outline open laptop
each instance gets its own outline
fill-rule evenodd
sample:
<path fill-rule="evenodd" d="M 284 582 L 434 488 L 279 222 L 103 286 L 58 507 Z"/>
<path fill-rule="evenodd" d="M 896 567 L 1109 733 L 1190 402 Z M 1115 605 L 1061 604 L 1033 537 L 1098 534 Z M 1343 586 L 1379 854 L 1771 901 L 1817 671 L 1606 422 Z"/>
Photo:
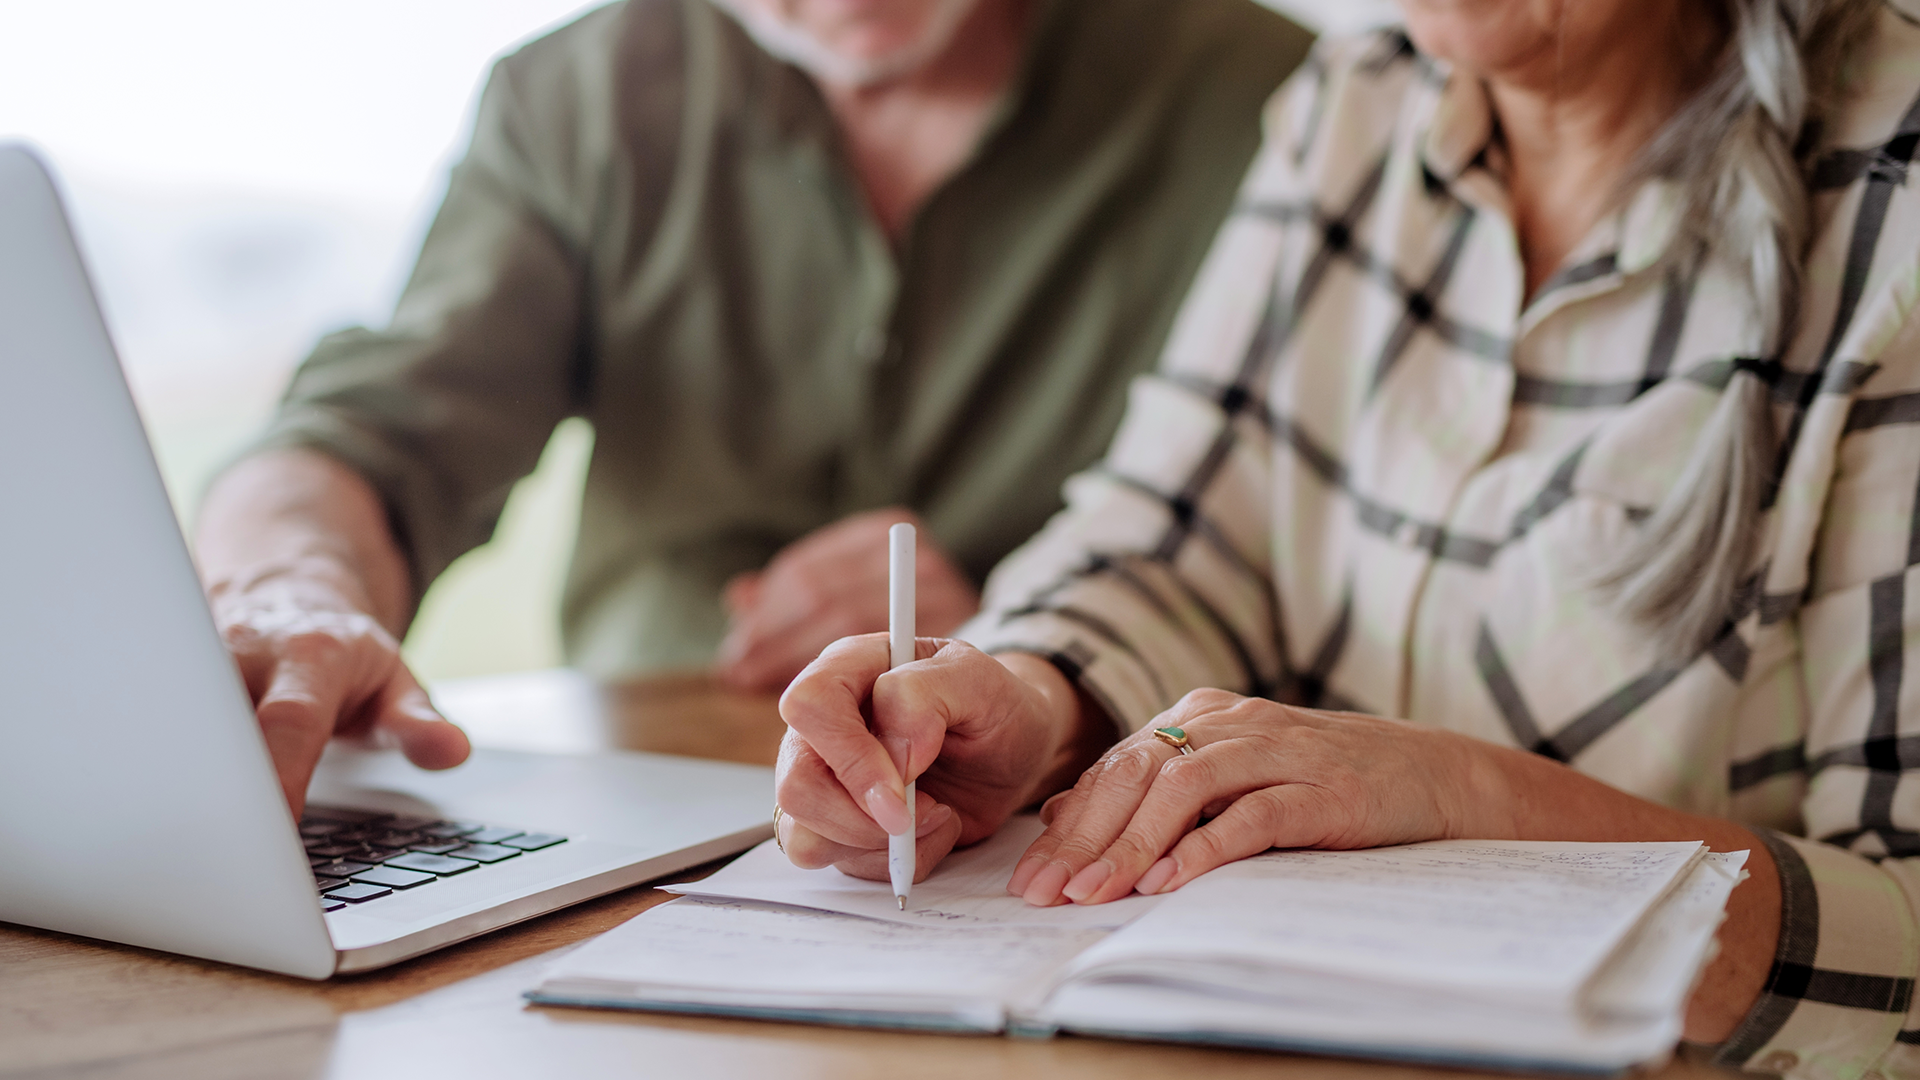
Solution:
<path fill-rule="evenodd" d="M 770 835 L 771 770 L 630 752 L 577 757 L 477 750 L 469 764 L 442 774 L 417 771 L 392 752 L 330 750 L 314 782 L 305 821 L 294 821 L 281 795 L 243 683 L 217 634 L 49 173 L 26 148 L 0 145 L 0 920 L 318 979 L 373 968 L 749 847 Z"/>

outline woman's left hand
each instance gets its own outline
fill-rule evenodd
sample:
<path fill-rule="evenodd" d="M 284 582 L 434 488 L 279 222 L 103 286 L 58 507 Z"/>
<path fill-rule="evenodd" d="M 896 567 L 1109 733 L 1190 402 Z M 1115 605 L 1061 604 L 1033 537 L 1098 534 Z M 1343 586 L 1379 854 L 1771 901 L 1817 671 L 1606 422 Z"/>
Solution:
<path fill-rule="evenodd" d="M 1024 856 L 1007 887 L 1032 904 L 1101 903 L 1137 892 L 1167 892 L 1220 865 L 1273 848 L 1365 848 L 1487 832 L 1483 811 L 1495 800 L 1498 773 L 1477 751 L 1492 746 L 1433 729 L 1373 717 L 1301 709 L 1215 690 L 1191 692 L 1146 729 L 1122 741 L 1042 809 L 1049 826 Z M 1187 756 L 1152 733 L 1159 727 L 1180 727 L 1194 752 Z"/>

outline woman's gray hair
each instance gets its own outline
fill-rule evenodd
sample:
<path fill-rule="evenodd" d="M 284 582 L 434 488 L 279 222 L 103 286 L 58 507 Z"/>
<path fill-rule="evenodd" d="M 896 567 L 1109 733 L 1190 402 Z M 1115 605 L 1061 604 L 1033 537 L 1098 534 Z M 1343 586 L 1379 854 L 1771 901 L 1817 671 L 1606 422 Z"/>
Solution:
<path fill-rule="evenodd" d="M 1681 192 L 1681 229 L 1669 257 L 1669 271 L 1690 278 L 1709 257 L 1730 264 L 1743 276 L 1762 327 L 1762 358 L 1779 360 L 1794 338 L 1801 294 L 1801 267 L 1812 237 L 1807 177 L 1821 122 L 1843 97 L 1846 63 L 1868 31 L 1882 0 L 1721 0 L 1731 38 L 1709 80 L 1650 143 L 1629 176 L 1629 187 L 1653 177 L 1673 182 Z M 1695 450 L 1671 492 L 1629 543 L 1596 577 L 1603 599 L 1651 634 L 1655 646 L 1669 661 L 1684 662 L 1708 647 L 1724 628 L 1754 559 L 1776 456 L 1770 388 L 1756 372 L 1736 365 Z"/>

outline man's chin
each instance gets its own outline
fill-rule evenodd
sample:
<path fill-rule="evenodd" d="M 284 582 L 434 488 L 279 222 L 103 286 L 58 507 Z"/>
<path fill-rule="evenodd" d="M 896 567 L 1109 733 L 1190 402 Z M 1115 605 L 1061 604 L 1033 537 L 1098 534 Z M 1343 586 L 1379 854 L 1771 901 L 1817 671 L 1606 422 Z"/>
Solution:
<path fill-rule="evenodd" d="M 965 19 L 980 0 L 937 0 L 935 9 L 918 35 L 901 45 L 872 55 L 856 55 L 830 47 L 809 31 L 772 14 L 749 0 L 712 0 L 717 6 L 733 17 L 764 51 L 797 67 L 822 83 L 854 89 L 872 88 L 909 76 L 942 54 Z"/>

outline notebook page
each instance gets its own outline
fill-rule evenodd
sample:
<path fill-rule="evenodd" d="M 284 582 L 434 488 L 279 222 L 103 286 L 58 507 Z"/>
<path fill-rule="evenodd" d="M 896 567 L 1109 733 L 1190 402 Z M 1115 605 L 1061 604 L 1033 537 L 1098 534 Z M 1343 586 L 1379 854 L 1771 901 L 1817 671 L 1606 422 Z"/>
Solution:
<path fill-rule="evenodd" d="M 1006 1002 L 1029 998 L 1066 962 L 1105 932 L 1025 926 L 913 926 L 739 900 L 684 898 L 653 908 L 556 961 L 530 996 L 539 1001 L 594 1005 L 703 1004 L 810 1014 L 852 1011 L 878 1014 L 941 1012 L 968 1018 L 972 1026 L 998 1031 Z"/>
<path fill-rule="evenodd" d="M 1223 867 L 1170 894 L 1161 905 L 1083 956 L 1073 969 L 1084 972 L 1104 965 L 1155 966 L 1175 974 L 1182 959 L 1243 963 L 1326 973 L 1390 984 L 1433 987 L 1514 1001 L 1573 1003 L 1587 981 L 1645 914 L 1703 853 L 1699 843 L 1616 844 L 1468 841 L 1440 841 L 1393 848 L 1343 852 L 1277 851 Z"/>
<path fill-rule="evenodd" d="M 1724 917 L 1724 908 L 1733 889 L 1744 877 L 1748 851 L 1728 853 L 1708 852 L 1628 938 L 1589 989 L 1585 1001 L 1591 1009 L 1619 1015 L 1678 1015 L 1699 973 L 1711 958 L 1715 933 Z"/>
<path fill-rule="evenodd" d="M 830 868 L 807 870 L 796 867 L 769 840 L 702 881 L 662 887 L 681 894 L 757 900 L 919 925 L 1023 925 L 1111 929 L 1125 924 L 1160 902 L 1158 898 L 1135 896 L 1096 906 L 1065 905 L 1038 909 L 1007 893 L 1006 886 L 1020 857 L 1044 829 L 1036 814 L 1014 817 L 994 836 L 943 861 L 925 881 L 915 884 L 905 912 L 899 911 L 888 882 L 855 879 Z"/>
<path fill-rule="evenodd" d="M 1204 982 L 1176 984 L 1151 976 L 1127 977 L 1107 966 L 1107 981 L 1074 981 L 1060 988 L 1033 1022 L 1090 1034 L 1120 1033 L 1229 1042 L 1337 1053 L 1513 1067 L 1615 1069 L 1663 1058 L 1679 1038 L 1682 1005 L 1711 948 L 1713 935 L 1746 853 L 1708 853 L 1653 910 L 1606 965 L 1587 996 L 1588 1010 L 1540 1008 L 1296 971 L 1222 970 Z"/>

